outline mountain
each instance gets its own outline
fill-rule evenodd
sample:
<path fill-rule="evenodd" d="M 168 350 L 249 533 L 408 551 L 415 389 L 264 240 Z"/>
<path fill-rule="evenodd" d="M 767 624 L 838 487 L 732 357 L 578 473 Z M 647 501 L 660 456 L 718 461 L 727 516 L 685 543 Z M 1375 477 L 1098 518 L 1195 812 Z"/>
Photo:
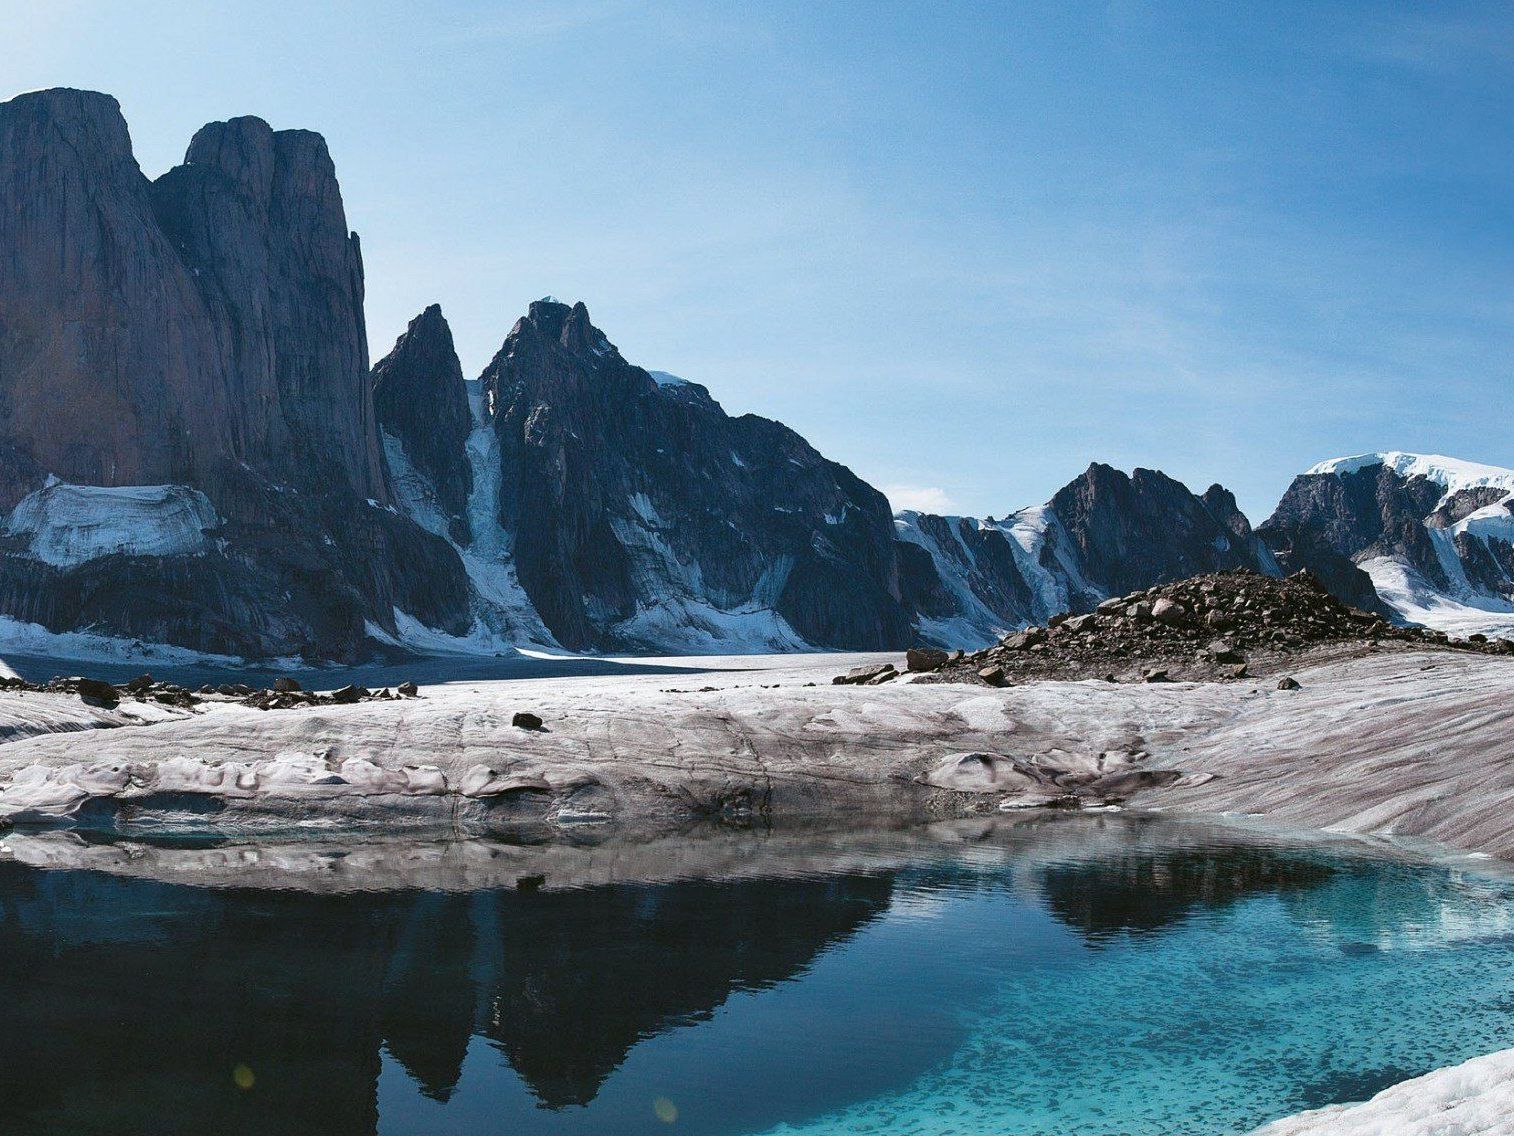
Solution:
<path fill-rule="evenodd" d="M 1330 586 L 1344 565 L 1364 580 L 1375 598 L 1396 617 L 1458 634 L 1514 634 L 1514 471 L 1435 455 L 1383 452 L 1321 462 L 1293 480 L 1272 516 L 1257 531 L 1288 567 L 1309 567 Z"/>
<path fill-rule="evenodd" d="M 118 104 L 104 94 L 58 88 L 0 102 L 0 637 L 44 649 L 130 651 L 141 641 L 226 656 L 361 660 L 386 647 L 502 652 L 520 643 L 585 650 L 674 652 L 979 646 L 1009 629 L 1195 573 L 1243 567 L 1270 573 L 1308 568 L 1347 603 L 1454 630 L 1514 630 L 1514 472 L 1431 457 L 1382 453 L 1321 464 L 1295 481 L 1271 519 L 1255 533 L 1222 486 L 1197 495 L 1163 473 L 1095 464 L 1046 503 L 996 521 L 908 512 L 893 517 L 883 495 L 778 421 L 726 412 L 702 385 L 630 364 L 578 303 L 534 302 L 477 380 L 466 381 L 442 309 L 428 306 L 369 371 L 361 247 L 348 227 L 334 165 L 321 136 L 241 116 L 197 131 L 182 164 L 151 181 L 138 168 Z"/>
<path fill-rule="evenodd" d="M 404 507 L 426 527 L 439 532 L 437 511 L 455 510 L 459 481 L 451 474 L 466 449 L 473 454 L 475 478 L 465 505 L 472 531 L 451 533 L 479 591 L 515 613 L 515 626 L 534 612 L 550 641 L 568 648 L 682 651 L 899 647 L 910 639 L 910 615 L 900 599 L 891 517 L 885 497 L 781 424 L 755 415 L 729 416 L 701 385 L 631 365 L 592 322 L 585 307 L 546 299 L 532 304 L 478 380 L 471 436 L 450 427 L 446 446 L 428 433 L 435 406 L 455 406 L 468 396 L 439 310 L 422 314 L 375 373 L 376 389 L 402 381 L 406 397 L 380 400 L 381 427 L 403 452 L 390 449 Z M 424 333 L 435 347 L 420 351 L 411 342 Z M 489 587 L 501 572 L 511 574 L 507 587 Z"/>
<path fill-rule="evenodd" d="M 1089 611 L 1105 598 L 1202 573 L 1243 567 L 1273 574 L 1279 570 L 1227 490 L 1216 484 L 1199 497 L 1163 473 L 1139 468 L 1129 475 L 1097 462 L 1044 505 L 1021 510 L 1002 520 L 949 517 L 906 511 L 896 517 L 896 531 L 901 543 L 901 588 L 917 617 L 917 638 L 940 646 L 972 648 L 990 643 L 1012 628 L 1041 622 L 1060 611 Z"/>
<path fill-rule="evenodd" d="M 151 182 L 138 169 L 118 104 L 107 95 L 59 88 L 22 95 L 0 105 L 0 511 L 11 512 L 0 540 L 0 614 L 57 631 L 84 629 L 233 655 L 304 654 L 350 661 L 371 648 L 370 628 L 393 632 L 396 607 L 453 634 L 469 626 L 468 581 L 455 551 L 396 511 L 368 378 L 361 253 L 357 237 L 348 231 L 333 164 L 319 134 L 274 130 L 256 117 L 212 123 L 194 135 L 183 163 Z"/>

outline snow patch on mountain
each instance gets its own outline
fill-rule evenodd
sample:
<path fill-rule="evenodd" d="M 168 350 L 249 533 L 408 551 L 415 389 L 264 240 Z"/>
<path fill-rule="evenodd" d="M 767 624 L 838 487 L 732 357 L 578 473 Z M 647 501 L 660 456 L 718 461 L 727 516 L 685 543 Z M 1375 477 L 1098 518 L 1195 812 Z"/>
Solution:
<path fill-rule="evenodd" d="M 71 568 L 112 553 L 134 556 L 181 556 L 202 553 L 210 546 L 206 534 L 222 523 L 208 498 L 197 490 L 181 485 L 113 486 L 74 485 L 55 478 L 17 503 L 5 523 L 6 534 L 27 539 L 30 556 L 56 567 Z"/>
<path fill-rule="evenodd" d="M 429 627 L 397 608 L 394 614 L 399 635 L 397 639 L 371 623 L 367 634 L 381 642 L 428 652 L 479 654 L 498 654 L 512 651 L 517 644 L 554 648 L 559 646 L 543 624 L 515 574 L 509 537 L 498 524 L 497 513 L 501 469 L 496 435 L 485 414 L 483 394 L 471 390 L 468 398 L 475 425 L 467 440 L 467 454 L 473 473 L 473 489 L 467 504 L 472 541 L 462 545 L 453 538 L 448 520 L 428 479 L 414 468 L 398 439 L 382 435 L 396 494 L 405 513 L 428 531 L 450 542 L 459 555 L 473 587 L 473 625 L 467 637 L 454 637 Z"/>
<path fill-rule="evenodd" d="M 1307 470 L 1306 475 L 1342 475 L 1381 465 L 1406 478 L 1422 477 L 1443 487 L 1447 498 L 1465 490 L 1493 487 L 1514 495 L 1514 470 L 1439 455 L 1386 451 L 1333 459 L 1318 463 Z"/>
<path fill-rule="evenodd" d="M 917 635 L 925 642 L 960 646 L 965 649 L 977 649 L 988 645 L 1025 622 L 1008 620 L 988 607 L 968 584 L 966 574 L 959 568 L 963 559 L 970 561 L 972 555 L 957 534 L 957 526 L 964 518 L 947 517 L 955 547 L 948 551 L 921 525 L 922 513 L 918 510 L 904 510 L 894 517 L 896 536 L 899 540 L 919 546 L 930 555 L 939 579 L 951 594 L 957 606 L 956 612 L 949 616 L 919 615 L 916 624 Z M 982 525 L 975 519 L 968 518 L 972 525 Z"/>
<path fill-rule="evenodd" d="M 1475 600 L 1459 599 L 1436 588 L 1416 569 L 1397 557 L 1373 557 L 1359 563 L 1359 567 L 1368 573 L 1379 596 L 1407 621 L 1462 637 L 1476 633 L 1500 637 L 1514 637 L 1514 602 L 1490 596 L 1478 596 Z"/>
<path fill-rule="evenodd" d="M 1032 621 L 1043 622 L 1052 614 L 1070 609 L 1075 596 L 1079 594 L 1101 600 L 1108 596 L 1085 579 L 1070 548 L 1070 543 L 1055 511 L 1049 504 L 1020 510 L 999 524 L 1024 554 L 1018 559 L 1021 572 L 1034 590 L 1037 598 Z M 1044 560 L 1047 548 L 1059 572 L 1047 567 Z"/>

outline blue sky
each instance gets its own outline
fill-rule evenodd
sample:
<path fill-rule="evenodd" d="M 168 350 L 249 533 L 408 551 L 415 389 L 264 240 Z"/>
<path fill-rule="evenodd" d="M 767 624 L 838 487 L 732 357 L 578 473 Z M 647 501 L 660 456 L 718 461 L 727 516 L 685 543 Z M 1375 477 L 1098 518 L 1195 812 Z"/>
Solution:
<path fill-rule="evenodd" d="M 1295 472 L 1322 458 L 1380 448 L 1424 450 L 1514 466 L 1508 411 L 1514 380 L 1514 10 L 1500 4 L 1228 3 L 638 3 L 598 0 L 515 3 L 0 3 L 0 95 L 55 84 L 105 89 L 121 99 L 143 169 L 153 176 L 177 161 L 200 123 L 245 112 L 326 134 L 366 256 L 370 331 L 376 358 L 423 305 L 440 301 L 452 322 L 467 374 L 477 374 L 531 298 L 581 299 L 630 360 L 704 382 L 729 410 L 777 416 L 903 503 L 995 516 L 1044 499 L 1093 460 L 1161 468 L 1198 488 L 1222 480 L 1260 520 Z"/>

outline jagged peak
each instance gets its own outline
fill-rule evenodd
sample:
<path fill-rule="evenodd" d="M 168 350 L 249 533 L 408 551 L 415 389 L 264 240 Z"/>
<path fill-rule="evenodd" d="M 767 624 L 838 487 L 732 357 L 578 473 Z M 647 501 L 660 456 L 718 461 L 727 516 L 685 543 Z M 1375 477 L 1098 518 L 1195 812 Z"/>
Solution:
<path fill-rule="evenodd" d="M 375 364 L 373 369 L 375 376 L 382 376 L 399 358 L 413 353 L 440 354 L 448 361 L 448 373 L 455 371 L 460 381 L 461 370 L 457 360 L 454 343 L 450 327 L 438 303 L 431 303 L 410 320 L 405 331 L 397 338 L 389 354 Z"/>

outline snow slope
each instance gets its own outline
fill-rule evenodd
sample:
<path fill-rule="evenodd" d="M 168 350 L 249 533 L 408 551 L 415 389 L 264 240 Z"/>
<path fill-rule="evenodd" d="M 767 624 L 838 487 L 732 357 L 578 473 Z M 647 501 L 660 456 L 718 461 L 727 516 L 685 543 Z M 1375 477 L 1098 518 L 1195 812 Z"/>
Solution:
<path fill-rule="evenodd" d="M 1318 463 L 1307 470 L 1305 475 L 1348 474 L 1382 464 L 1404 478 L 1422 477 L 1443 486 L 1448 496 L 1468 489 L 1492 487 L 1514 494 L 1514 470 L 1462 460 L 1441 455 L 1418 454 L 1396 451 L 1385 451 L 1333 459 Z"/>
<path fill-rule="evenodd" d="M 399 441 L 386 433 L 382 436 L 397 495 L 405 512 L 424 528 L 452 544 L 462 560 L 473 587 L 474 624 L 468 636 L 459 639 L 427 627 L 408 613 L 395 610 L 398 640 L 370 624 L 369 635 L 384 642 L 426 652 L 496 654 L 522 646 L 555 648 L 557 643 L 541 621 L 515 574 L 509 535 L 499 525 L 497 514 L 501 469 L 497 439 L 485 413 L 483 394 L 470 382 L 468 398 L 475 425 L 466 444 L 473 475 L 473 489 L 466 506 L 473 540 L 466 545 L 455 541 L 429 481 L 417 471 Z"/>

